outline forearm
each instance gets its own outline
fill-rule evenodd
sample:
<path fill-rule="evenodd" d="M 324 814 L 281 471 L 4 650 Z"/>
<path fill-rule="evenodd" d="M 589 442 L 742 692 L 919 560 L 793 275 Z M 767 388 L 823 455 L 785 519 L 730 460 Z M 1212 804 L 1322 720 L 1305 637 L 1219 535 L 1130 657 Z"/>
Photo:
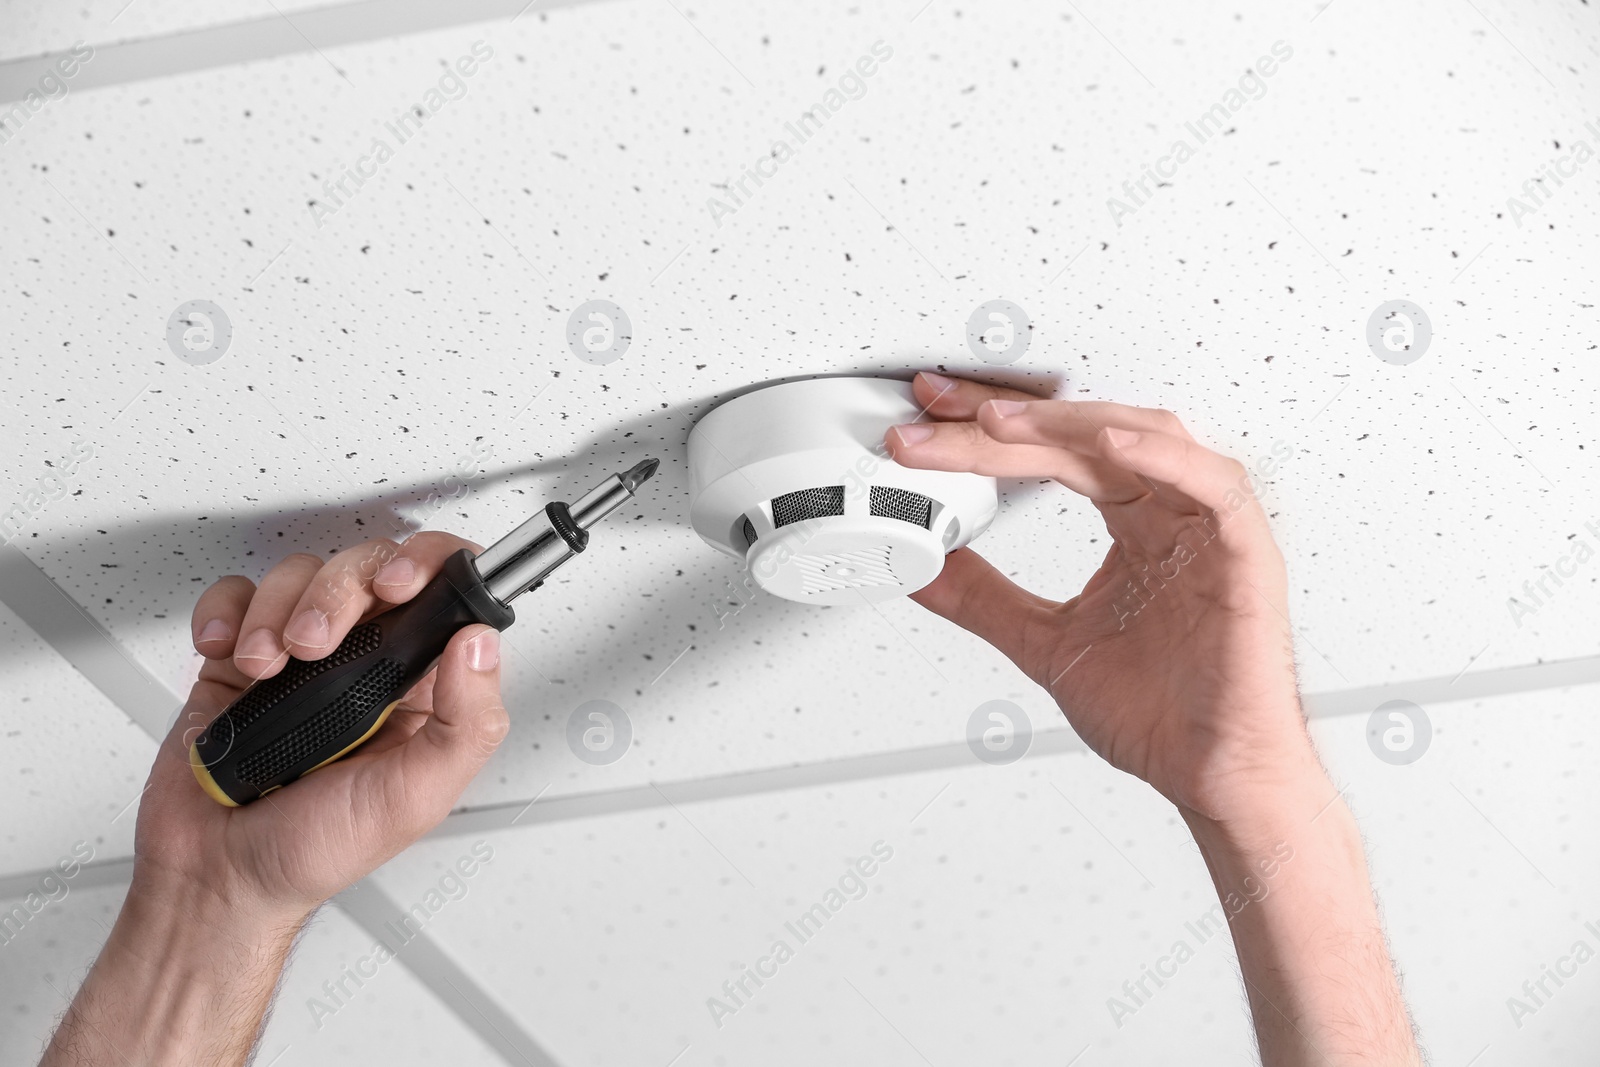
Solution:
<path fill-rule="evenodd" d="M 307 915 L 300 913 L 268 913 L 266 909 L 226 901 L 196 886 L 152 886 L 136 877 L 108 941 L 72 1003 L 44 1057 L 41 1067 L 243 1065 L 250 1055 L 293 942 Z"/>
<path fill-rule="evenodd" d="M 1308 752 L 1306 774 L 1258 796 L 1242 810 L 1256 810 L 1250 825 L 1223 826 L 1190 813 L 1184 813 L 1225 907 L 1253 1015 L 1263 1064 L 1269 1067 L 1364 1065 L 1415 1065 L 1421 1062 L 1377 913 L 1360 836 L 1351 813 Z"/>

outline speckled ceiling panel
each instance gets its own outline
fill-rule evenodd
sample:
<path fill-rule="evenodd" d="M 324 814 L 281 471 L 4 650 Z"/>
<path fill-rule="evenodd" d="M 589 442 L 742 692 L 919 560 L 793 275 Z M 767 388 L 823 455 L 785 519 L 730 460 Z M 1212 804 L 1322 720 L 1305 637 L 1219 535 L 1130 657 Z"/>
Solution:
<path fill-rule="evenodd" d="M 10 418 L 25 447 L 6 472 L 22 487 L 84 440 L 94 448 L 69 495 L 30 519 L 21 547 L 179 692 L 193 674 L 186 619 L 196 593 L 218 575 L 396 530 L 400 511 L 487 543 L 543 503 L 650 453 L 665 465 L 643 498 L 597 531 L 591 553 L 518 607 L 507 681 L 518 730 L 468 797 L 474 803 L 695 776 L 954 740 L 982 700 L 1017 699 L 1043 726 L 1051 710 L 997 655 L 906 601 L 877 612 L 730 600 L 736 569 L 687 531 L 682 442 L 693 419 L 721 393 L 774 377 L 826 372 L 986 371 L 1042 392 L 1164 405 L 1182 413 L 1197 435 L 1253 464 L 1288 449 L 1265 494 L 1290 564 L 1305 686 L 1332 689 L 1600 652 L 1592 562 L 1516 621 L 1506 600 L 1599 539 L 1596 392 L 1592 169 L 1556 188 L 1519 227 L 1505 212 L 1524 180 L 1586 133 L 1597 35 L 1592 13 L 1566 3 L 1469 9 L 1441 1 L 1397 9 L 1366 6 L 1174 5 L 1158 17 L 1095 4 L 1062 14 L 1034 4 L 846 6 L 608 4 L 336 50 L 347 83 L 314 54 L 68 96 L 34 117 L 0 159 Z M 1058 488 L 1010 483 L 1003 515 L 977 547 L 1043 593 L 1072 594 L 1106 549 L 1095 515 Z M 1106 207 L 1280 40 L 1289 48 L 1260 94 L 1125 218 Z M 727 189 L 880 42 L 893 50 L 832 119 L 737 198 Z M 634 752 L 608 768 L 583 765 L 565 750 L 566 716 L 589 699 L 613 700 L 632 718 Z M 633 320 L 632 348 L 607 367 L 582 363 L 565 348 L 568 313 L 591 297 L 617 301 Z M 994 297 L 1021 304 L 1034 322 L 1031 348 L 1005 369 L 982 363 L 963 343 L 968 314 Z M 1433 346 L 1408 367 L 1377 360 L 1363 339 L 1371 310 L 1398 297 L 1419 302 L 1433 319 Z M 167 316 L 185 299 L 215 300 L 234 324 L 227 356 L 193 367 L 167 349 Z M 423 506 L 475 443 L 493 450 L 446 508 Z M 439 89 L 438 111 L 403 145 L 389 123 Z M 479 40 L 494 52 L 455 84 L 440 79 Z M 359 188 L 341 174 L 377 157 L 375 137 L 393 152 Z"/>
<path fill-rule="evenodd" d="M 1203 917 L 1218 903 L 1184 825 L 1150 788 L 1083 754 L 1070 755 L 724 801 L 420 844 L 376 876 L 395 901 L 419 901 L 473 847 L 494 853 L 459 899 L 437 909 L 428 927 L 564 1064 L 668 1063 L 680 1066 L 924 1063 L 1067 1064 L 1121 1065 L 1255 1062 L 1228 935 L 1208 936 Z M 1600 686 L 1430 706 L 1434 743 L 1415 764 L 1393 767 L 1374 758 L 1358 718 L 1317 722 L 1313 734 L 1360 821 L 1397 962 L 1431 1063 L 1587 1065 L 1600 1038 L 1595 975 L 1584 970 L 1517 1026 L 1505 1002 L 1584 937 L 1593 948 L 1600 861 L 1588 843 L 1600 796 L 1591 768 L 1600 738 Z M 1159 988 L 1145 977 L 1143 998 L 1124 989 L 1182 941 L 1193 954 Z M 735 1002 L 721 985 L 760 965 L 769 980 Z M 865 872 L 829 902 L 851 862 L 866 856 Z M 819 902 L 830 912 L 821 924 L 788 927 Z M 776 963 L 778 940 L 794 955 Z"/>
<path fill-rule="evenodd" d="M 136 808 L 155 749 L 155 742 L 41 640 L 8 609 L 0 605 L 0 677 L 6 681 L 0 700 L 0 811 L 11 813 L 0 830 L 0 876 L 51 867 L 81 846 L 102 860 L 131 854 Z"/>

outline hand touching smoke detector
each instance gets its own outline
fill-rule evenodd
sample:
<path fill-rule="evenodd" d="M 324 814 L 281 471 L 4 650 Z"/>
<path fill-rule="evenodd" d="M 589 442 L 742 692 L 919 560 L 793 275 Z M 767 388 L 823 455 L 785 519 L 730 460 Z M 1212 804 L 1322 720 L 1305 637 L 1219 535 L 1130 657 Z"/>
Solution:
<path fill-rule="evenodd" d="M 888 455 L 883 436 L 893 425 L 916 422 L 925 415 L 908 381 L 840 376 L 771 385 L 724 402 L 699 419 L 688 439 L 692 527 L 712 546 L 746 562 L 753 581 L 774 595 L 809 604 L 858 604 L 900 597 L 921 589 L 939 575 L 946 554 L 972 541 L 988 527 L 997 510 L 996 479 L 978 474 L 903 467 Z"/>
<path fill-rule="evenodd" d="M 702 538 L 748 561 L 755 581 L 782 597 L 814 603 L 842 603 L 903 595 L 990 643 L 1049 694 L 1090 750 L 1159 791 L 1184 819 L 1211 874 L 1248 993 L 1262 1062 L 1270 1067 L 1422 1063 L 1382 931 L 1356 821 L 1311 744 L 1297 690 L 1285 563 L 1245 466 L 1198 443 L 1174 413 L 1105 402 L 1060 401 L 923 372 L 912 385 L 866 379 L 825 379 L 772 387 L 730 401 L 707 415 L 691 434 L 692 520 Z M 1113 545 L 1077 596 L 1058 603 L 1022 588 L 965 545 L 984 530 L 995 512 L 994 476 L 1054 480 L 1098 509 Z M 1142 978 L 1107 1004 L 1118 1025 L 1148 1001 Z"/>

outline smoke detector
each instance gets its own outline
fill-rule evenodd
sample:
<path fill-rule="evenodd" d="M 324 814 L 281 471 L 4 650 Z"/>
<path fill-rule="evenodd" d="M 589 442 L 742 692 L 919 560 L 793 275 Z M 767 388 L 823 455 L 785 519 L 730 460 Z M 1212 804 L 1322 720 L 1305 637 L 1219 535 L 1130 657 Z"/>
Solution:
<path fill-rule="evenodd" d="M 688 437 L 692 527 L 708 544 L 745 562 L 755 583 L 774 595 L 799 602 L 826 605 L 883 601 L 917 591 L 939 575 L 945 554 L 972 541 L 988 527 L 997 510 L 996 479 L 968 473 L 905 468 L 890 458 L 882 442 L 888 428 L 924 417 L 907 381 L 839 376 L 773 385 L 728 400 L 701 417 Z"/>

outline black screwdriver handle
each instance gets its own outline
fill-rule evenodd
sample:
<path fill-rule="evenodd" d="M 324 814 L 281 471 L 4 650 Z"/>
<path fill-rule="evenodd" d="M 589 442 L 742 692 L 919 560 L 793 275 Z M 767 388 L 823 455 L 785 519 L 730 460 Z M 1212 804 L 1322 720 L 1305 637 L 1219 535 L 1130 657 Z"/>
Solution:
<path fill-rule="evenodd" d="M 190 760 L 200 785 L 216 800 L 231 807 L 246 804 L 351 752 L 375 733 L 404 694 L 435 665 L 451 638 L 464 626 L 481 622 L 502 631 L 515 621 L 514 611 L 494 597 L 478 574 L 469 548 L 450 556 L 442 569 L 414 598 L 354 627 L 335 650 L 322 659 L 306 661 L 291 657 L 279 674 L 254 682 L 213 720 L 191 747 Z"/>

